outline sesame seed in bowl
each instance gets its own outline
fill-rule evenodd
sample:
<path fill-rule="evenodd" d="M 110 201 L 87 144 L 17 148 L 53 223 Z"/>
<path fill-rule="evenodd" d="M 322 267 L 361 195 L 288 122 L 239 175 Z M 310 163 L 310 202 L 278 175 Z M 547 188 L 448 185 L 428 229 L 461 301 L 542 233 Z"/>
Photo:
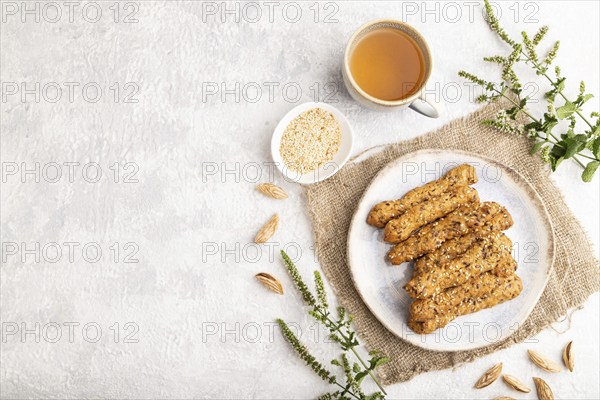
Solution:
<path fill-rule="evenodd" d="M 304 184 L 309 184 L 324 180 L 330 177 L 342 168 L 351 154 L 353 141 L 352 130 L 346 118 L 337 108 L 325 103 L 310 102 L 301 104 L 293 109 L 284 116 L 275 129 L 271 143 L 272 157 L 277 167 L 288 181 Z"/>

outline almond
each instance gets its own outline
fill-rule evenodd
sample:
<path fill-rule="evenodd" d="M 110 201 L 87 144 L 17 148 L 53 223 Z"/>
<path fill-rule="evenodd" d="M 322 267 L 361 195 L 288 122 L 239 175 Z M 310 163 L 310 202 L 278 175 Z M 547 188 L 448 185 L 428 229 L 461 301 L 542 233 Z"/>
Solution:
<path fill-rule="evenodd" d="M 574 357 L 572 353 L 572 346 L 573 342 L 571 340 L 566 346 L 563 351 L 563 360 L 565 365 L 569 370 L 569 371 L 573 372 L 574 366 Z"/>
<path fill-rule="evenodd" d="M 278 214 L 274 214 L 264 226 L 260 229 L 255 238 L 255 243 L 265 243 L 274 235 L 277 230 L 279 223 L 279 219 Z"/>
<path fill-rule="evenodd" d="M 263 183 L 256 186 L 257 190 L 263 194 L 269 197 L 276 199 L 284 199 L 288 198 L 287 193 L 280 187 L 274 184 L 270 183 Z"/>
<path fill-rule="evenodd" d="M 517 400 L 513 398 L 508 396 L 500 396 L 493 399 L 496 400 Z"/>
<path fill-rule="evenodd" d="M 281 283 L 273 276 L 267 273 L 259 273 L 255 275 L 256 279 L 260 282 L 266 287 L 276 293 L 283 295 L 284 293 L 283 287 Z"/>
<path fill-rule="evenodd" d="M 533 380 L 534 380 L 538 398 L 540 400 L 554 400 L 554 396 L 552 391 L 548 384 L 542 379 L 540 378 L 534 377 Z"/>
<path fill-rule="evenodd" d="M 502 362 L 494 366 L 485 372 L 481 378 L 477 381 L 474 387 L 478 389 L 483 388 L 489 385 L 495 381 L 500 375 L 502 370 Z"/>
<path fill-rule="evenodd" d="M 532 362 L 545 371 L 550 372 L 559 372 L 562 370 L 561 366 L 547 358 L 537 352 L 532 350 L 528 350 L 528 355 Z"/>
<path fill-rule="evenodd" d="M 515 377 L 510 375 L 503 375 L 503 379 L 505 383 L 512 387 L 514 389 L 521 392 L 528 393 L 532 390 L 524 384 Z"/>

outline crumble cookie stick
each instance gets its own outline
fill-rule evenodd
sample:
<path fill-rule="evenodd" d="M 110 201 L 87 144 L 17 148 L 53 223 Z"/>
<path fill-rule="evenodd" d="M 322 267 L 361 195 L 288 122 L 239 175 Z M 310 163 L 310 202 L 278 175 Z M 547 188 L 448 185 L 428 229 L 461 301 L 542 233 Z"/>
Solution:
<path fill-rule="evenodd" d="M 504 279 L 501 285 L 495 288 L 490 294 L 480 297 L 465 299 L 453 310 L 447 314 L 434 317 L 425 321 L 416 321 L 409 317 L 408 325 L 415 333 L 424 334 L 428 334 L 433 332 L 437 329 L 442 328 L 456 318 L 488 308 L 492 307 L 515 298 L 521 293 L 523 286 L 521 279 L 517 275 L 513 275 Z"/>
<path fill-rule="evenodd" d="M 418 299 L 413 302 L 410 307 L 410 318 L 415 321 L 426 321 L 441 316 L 449 314 L 466 299 L 471 298 L 480 298 L 489 294 L 497 287 L 501 286 L 507 278 L 497 276 L 490 272 L 488 272 L 472 279 L 462 285 L 446 289 L 445 291 L 426 299 Z"/>
<path fill-rule="evenodd" d="M 512 242 L 505 234 L 494 231 L 490 231 L 479 229 L 460 237 L 449 240 L 445 242 L 438 249 L 431 253 L 424 255 L 416 260 L 414 266 L 414 274 L 420 274 L 438 267 L 444 263 L 448 262 L 464 253 L 478 240 L 491 235 L 495 235 L 501 244 L 510 251 L 512 250 Z"/>
<path fill-rule="evenodd" d="M 446 315 L 444 316 L 439 316 L 433 319 L 425 321 L 416 321 L 409 318 L 407 324 L 410 329 L 414 332 L 418 334 L 428 334 L 432 333 L 436 330 L 444 327 L 450 322 L 454 319 L 452 315 Z M 479 307 L 476 303 L 481 303 L 484 299 L 475 300 L 471 299 L 473 302 L 473 308 Z"/>
<path fill-rule="evenodd" d="M 443 262 L 450 260 L 462 254 L 486 233 L 480 230 L 477 230 L 462 236 L 448 240 L 442 244 L 439 248 L 432 252 L 424 255 L 416 259 L 414 266 L 414 274 L 418 274 L 439 266 Z"/>
<path fill-rule="evenodd" d="M 415 231 L 421 227 L 442 217 L 452 212 L 462 205 L 479 202 L 479 197 L 476 190 L 468 186 L 459 186 L 452 190 L 441 195 L 422 202 L 415 205 L 406 210 L 401 216 L 388 222 L 384 231 L 384 241 L 391 243 L 398 243 L 404 241 Z"/>
<path fill-rule="evenodd" d="M 482 227 L 481 225 L 481 230 L 488 231 L 501 231 L 509 229 L 513 225 L 513 221 L 512 217 L 506 208 L 502 207 L 501 206 L 501 210 L 490 218 Z"/>
<path fill-rule="evenodd" d="M 494 245 L 489 245 L 483 252 L 498 252 L 495 254 L 486 256 L 484 259 L 473 260 L 471 257 L 475 252 L 467 254 L 472 261 L 464 261 L 467 257 L 456 258 L 453 263 L 445 267 L 432 270 L 421 274 L 415 275 L 405 284 L 404 288 L 411 298 L 418 299 L 425 299 L 439 294 L 449 288 L 456 286 L 462 285 L 474 278 L 488 272 L 500 277 L 507 277 L 512 275 L 516 272 L 517 266 L 516 262 L 507 251 L 498 249 L 490 250 Z"/>
<path fill-rule="evenodd" d="M 486 237 L 478 241 L 462 255 L 424 273 L 415 275 L 404 287 L 411 298 L 423 298 L 430 297 L 439 293 L 447 288 L 463 284 L 472 278 L 478 276 L 495 268 L 501 262 L 507 264 L 498 272 L 503 275 L 508 275 L 513 274 L 516 269 L 516 263 L 510 254 L 507 248 L 500 243 L 498 239 L 491 237 Z"/>
<path fill-rule="evenodd" d="M 463 205 L 453 212 L 442 218 L 426 225 L 406 240 L 394 246 L 388 254 L 388 258 L 393 265 L 398 265 L 406 261 L 410 261 L 425 254 L 433 252 L 446 241 L 462 236 L 480 228 L 487 230 L 501 230 L 508 229 L 513 223 L 512 218 L 506 209 L 497 203 L 493 202 L 486 202 L 475 205 Z M 493 226 L 485 225 L 493 218 L 494 218 Z"/>
<path fill-rule="evenodd" d="M 391 220 L 401 215 L 409 208 L 421 202 L 440 195 L 456 186 L 463 186 L 473 184 L 477 182 L 477 178 L 475 168 L 467 164 L 463 164 L 450 170 L 441 178 L 435 181 L 430 182 L 420 187 L 415 188 L 408 192 L 399 200 L 386 201 L 379 203 L 373 207 L 368 216 L 367 223 L 382 229 Z"/>

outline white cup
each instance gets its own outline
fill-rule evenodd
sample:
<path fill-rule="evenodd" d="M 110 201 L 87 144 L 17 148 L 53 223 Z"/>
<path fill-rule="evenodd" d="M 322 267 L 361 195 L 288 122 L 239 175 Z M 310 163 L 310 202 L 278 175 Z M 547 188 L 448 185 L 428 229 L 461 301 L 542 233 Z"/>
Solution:
<path fill-rule="evenodd" d="M 432 59 L 430 50 L 426 41 L 416 29 L 402 21 L 385 19 L 372 21 L 360 27 L 352 36 L 348 42 L 345 51 L 342 71 L 345 85 L 349 93 L 357 102 L 366 107 L 378 110 L 390 110 L 402 108 L 409 108 L 421 114 L 431 118 L 435 118 L 439 117 L 439 113 L 434 105 L 425 100 L 422 94 L 425 87 L 431 75 L 432 67 Z M 422 52 L 425 71 L 425 77 L 420 87 L 417 91 L 408 97 L 397 100 L 383 100 L 372 96 L 365 92 L 357 83 L 353 77 L 350 66 L 350 57 L 355 47 L 362 38 L 367 34 L 371 32 L 383 28 L 389 28 L 398 30 L 406 34 L 413 39 Z"/>

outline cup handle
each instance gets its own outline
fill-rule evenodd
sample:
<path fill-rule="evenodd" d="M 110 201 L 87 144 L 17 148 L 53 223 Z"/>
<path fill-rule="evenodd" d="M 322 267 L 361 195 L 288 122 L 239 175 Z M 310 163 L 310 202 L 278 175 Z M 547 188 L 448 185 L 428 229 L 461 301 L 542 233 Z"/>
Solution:
<path fill-rule="evenodd" d="M 430 118 L 439 118 L 439 112 L 433 104 L 429 102 L 421 95 L 418 99 L 414 100 L 409 106 L 409 108 L 421 114 Z"/>

